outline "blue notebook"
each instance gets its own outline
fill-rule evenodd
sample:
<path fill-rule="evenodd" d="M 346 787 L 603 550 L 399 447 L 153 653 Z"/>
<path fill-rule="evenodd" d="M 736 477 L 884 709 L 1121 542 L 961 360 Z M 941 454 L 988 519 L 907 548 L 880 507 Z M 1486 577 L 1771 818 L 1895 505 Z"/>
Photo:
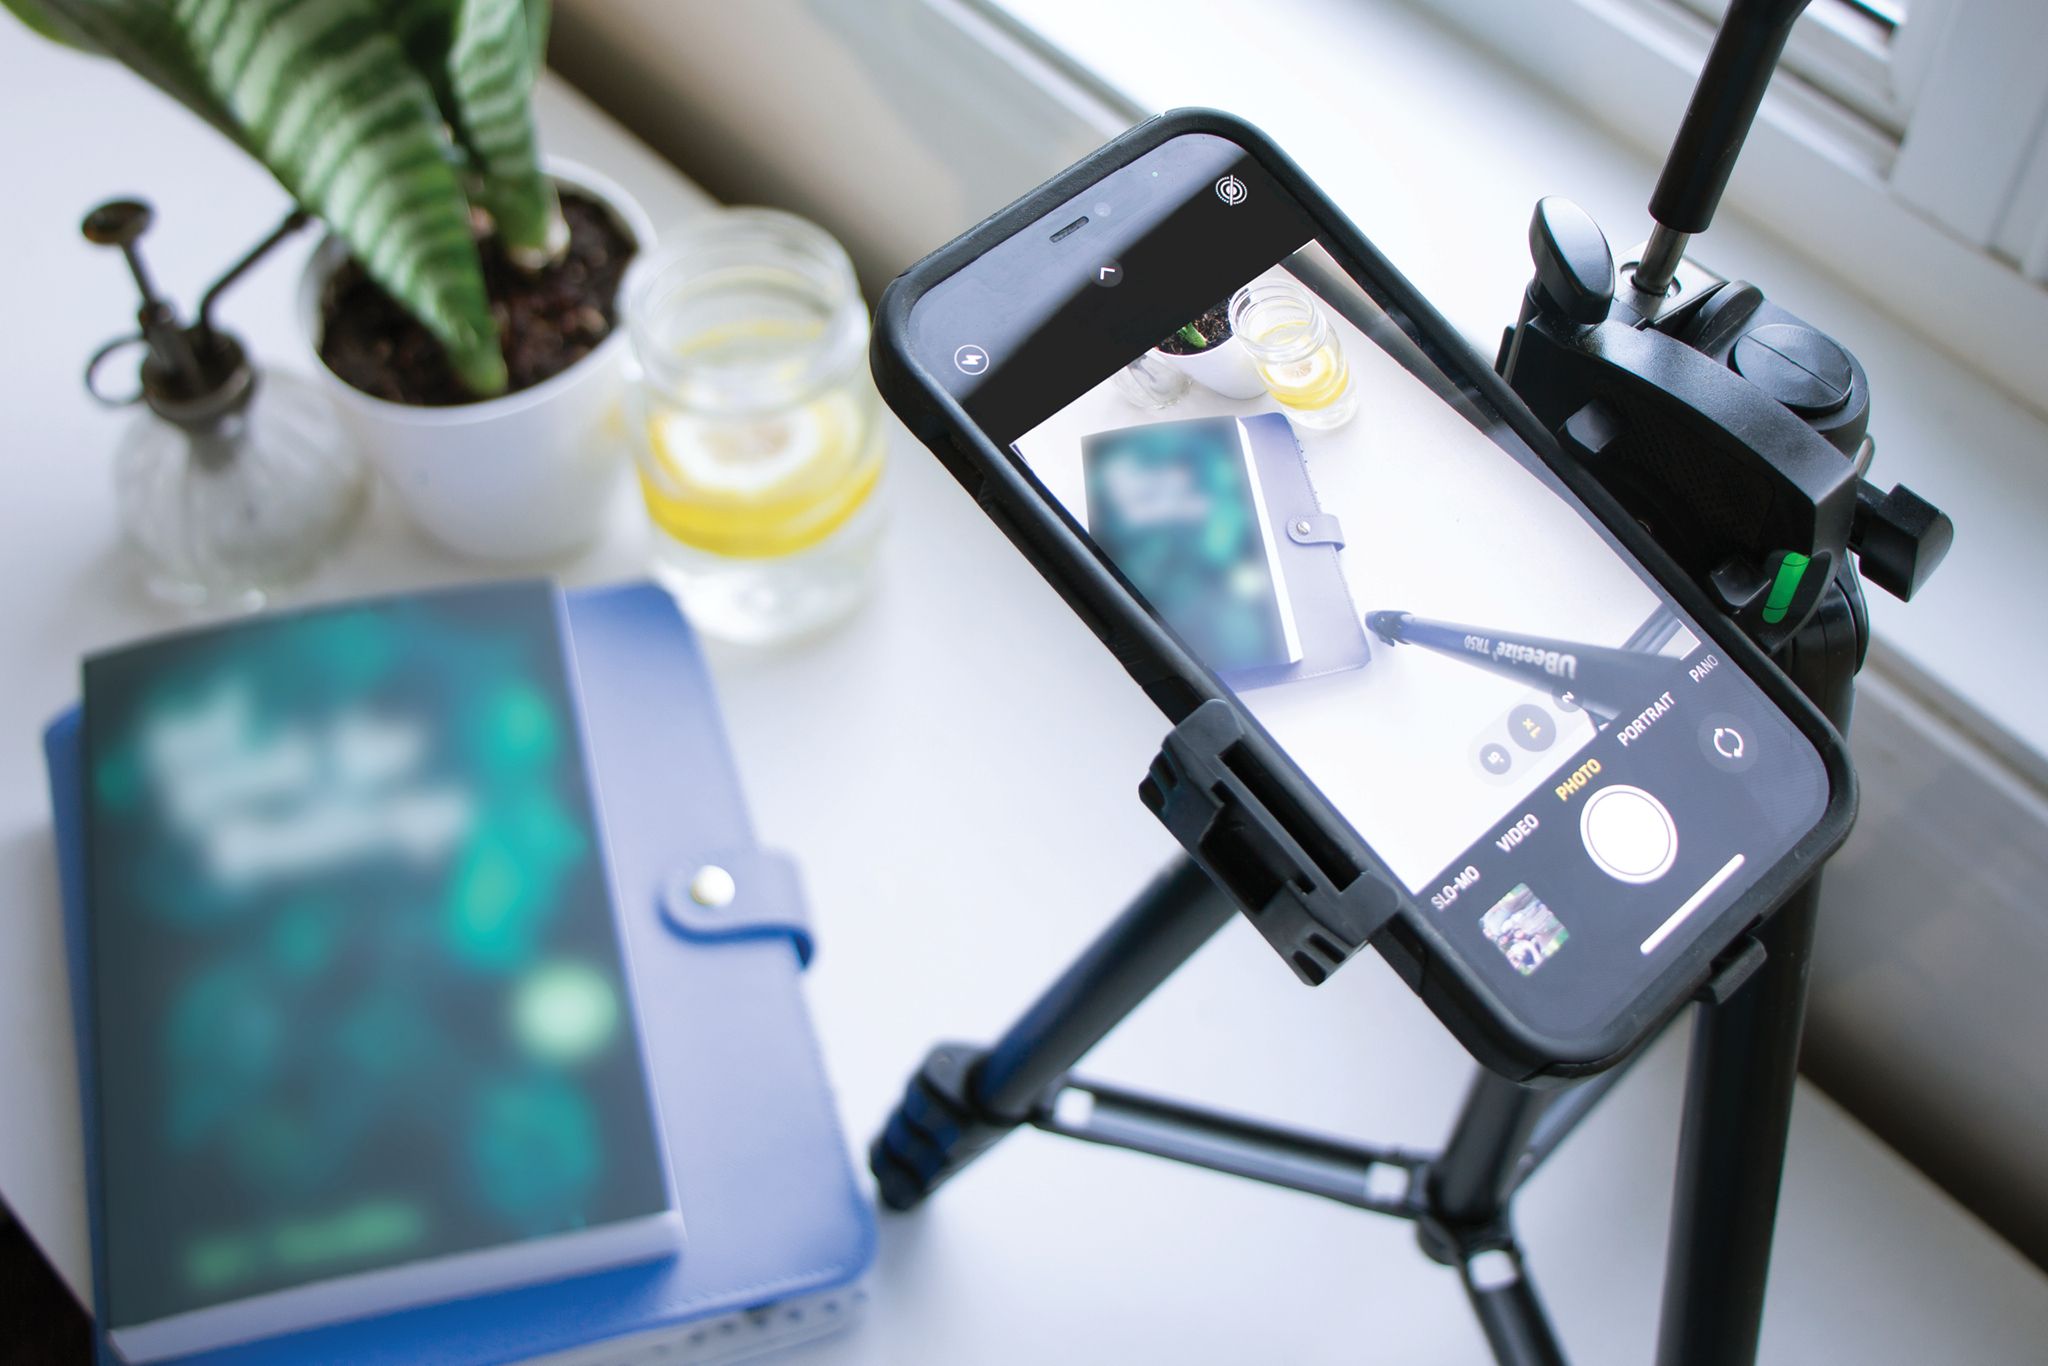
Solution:
<path fill-rule="evenodd" d="M 1308 476 L 1295 431 L 1284 414 L 1268 413 L 1240 419 L 1250 441 L 1278 563 L 1289 588 L 1289 602 L 1301 646 L 1301 657 L 1294 663 L 1225 674 L 1225 681 L 1241 691 L 1365 667 L 1371 657 L 1369 642 L 1337 558 L 1345 545 L 1345 531 L 1335 516 L 1322 511 Z"/>
<path fill-rule="evenodd" d="M 1346 536 L 1336 517 L 1321 511 L 1291 424 L 1283 413 L 1146 423 L 1092 434 L 1082 439 L 1087 530 L 1121 572 L 1197 655 L 1234 689 L 1260 688 L 1364 667 L 1371 658 L 1369 642 L 1338 560 Z"/>
<path fill-rule="evenodd" d="M 601 819 L 645 1053 L 687 1241 L 681 1257 L 266 1339 L 179 1360 L 209 1363 L 445 1362 L 486 1366 L 538 1358 L 583 1360 L 587 1343 L 687 1360 L 760 1342 L 826 1331 L 851 1314 L 858 1297 L 845 1291 L 873 1258 L 873 1214 L 854 1182 L 799 988 L 798 973 L 811 952 L 799 888 L 789 862 L 754 845 L 708 677 L 689 630 L 665 594 L 647 585 L 569 595 L 565 628 L 584 719 L 591 782 Z M 81 1065 L 89 1068 L 80 717 L 75 709 L 53 722 L 46 735 Z M 97 1295 L 106 1295 L 95 1088 L 82 1077 Z M 701 897 L 704 868 L 716 867 L 719 896 Z"/>

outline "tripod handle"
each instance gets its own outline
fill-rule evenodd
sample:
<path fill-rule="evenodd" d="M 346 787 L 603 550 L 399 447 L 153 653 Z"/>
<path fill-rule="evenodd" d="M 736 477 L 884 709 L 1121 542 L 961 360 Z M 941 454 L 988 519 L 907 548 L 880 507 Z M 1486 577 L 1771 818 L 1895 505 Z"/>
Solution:
<path fill-rule="evenodd" d="M 1778 61 L 1807 0 L 1732 0 L 1710 51 L 1650 201 L 1650 212 L 1657 225 L 1634 277 L 1635 289 L 1661 298 L 1683 254 L 1686 238 L 1709 227 Z"/>
<path fill-rule="evenodd" d="M 1708 229 L 1790 32 L 1809 0 L 1733 0 L 1714 42 L 1649 204 L 1651 216 L 1676 232 L 1695 234 Z"/>

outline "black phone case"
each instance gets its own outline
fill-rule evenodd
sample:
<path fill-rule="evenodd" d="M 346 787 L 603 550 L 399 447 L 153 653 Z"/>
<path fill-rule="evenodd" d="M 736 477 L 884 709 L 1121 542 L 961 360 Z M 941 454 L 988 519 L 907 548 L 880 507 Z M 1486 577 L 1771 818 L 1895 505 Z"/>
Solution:
<path fill-rule="evenodd" d="M 1604 1071 L 1652 1037 L 1746 943 L 1748 934 L 1813 875 L 1850 832 L 1857 804 L 1856 779 L 1840 734 L 1595 480 L 1567 456 L 1520 399 L 1276 145 L 1254 126 L 1221 111 L 1180 108 L 1141 124 L 923 259 L 890 283 L 878 305 L 871 347 L 872 370 L 884 400 L 957 479 L 1178 728 L 1140 793 L 1302 978 L 1313 985 L 1366 941 L 1375 947 L 1483 1066 L 1517 1080 L 1565 1079 Z M 1479 394 L 1816 748 L 1829 778 L 1830 798 L 1818 823 L 1607 1026 L 1581 1035 L 1546 1034 L 1518 1018 L 1438 932 L 1430 916 L 1224 685 L 1152 614 L 1011 455 L 994 444 L 911 352 L 908 328 L 912 307 L 929 289 L 1122 165 L 1175 137 L 1193 132 L 1221 136 L 1256 158 L 1305 209 L 1341 262 L 1379 293 L 1381 303 L 1435 364 Z M 1221 815 L 1196 825 L 1172 819 L 1162 785 L 1197 776 L 1210 781 Z M 1277 854 L 1253 861 L 1294 875 L 1235 878 L 1195 836 L 1226 826 L 1238 849 Z"/>

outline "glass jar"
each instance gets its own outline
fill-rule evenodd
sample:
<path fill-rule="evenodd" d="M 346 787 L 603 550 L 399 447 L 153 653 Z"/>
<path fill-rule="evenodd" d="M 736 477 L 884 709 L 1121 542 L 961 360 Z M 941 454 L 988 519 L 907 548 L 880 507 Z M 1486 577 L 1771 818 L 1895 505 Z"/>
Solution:
<path fill-rule="evenodd" d="M 851 263 L 838 243 L 816 225 L 777 210 L 735 208 L 688 223 L 656 254 L 636 266 L 625 293 L 634 367 L 627 393 L 627 410 L 646 507 L 660 532 L 654 568 L 700 631 L 731 640 L 764 645 L 811 632 L 851 614 L 871 587 L 884 517 L 879 487 L 887 438 L 866 362 L 869 323 Z"/>
<path fill-rule="evenodd" d="M 1273 281 L 1248 285 L 1234 296 L 1229 307 L 1232 330 L 1248 350 L 1267 389 L 1299 425 L 1314 429 L 1334 429 L 1351 420 L 1357 406 L 1341 344 L 1323 311 L 1305 291 L 1290 283 Z"/>

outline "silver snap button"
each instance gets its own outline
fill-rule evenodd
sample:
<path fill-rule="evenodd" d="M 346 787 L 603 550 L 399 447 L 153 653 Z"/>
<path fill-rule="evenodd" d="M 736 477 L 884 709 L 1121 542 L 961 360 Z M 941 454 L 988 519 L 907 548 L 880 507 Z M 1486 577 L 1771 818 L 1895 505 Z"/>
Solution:
<path fill-rule="evenodd" d="M 1311 524 L 1306 520 L 1300 520 L 1295 525 L 1295 530 L 1299 533 L 1305 535 L 1309 533 L 1311 529 Z"/>
<path fill-rule="evenodd" d="M 706 865 L 697 871 L 688 885 L 688 894 L 693 902 L 706 908 L 721 908 L 730 904 L 736 896 L 736 884 L 731 874 L 718 865 Z"/>

